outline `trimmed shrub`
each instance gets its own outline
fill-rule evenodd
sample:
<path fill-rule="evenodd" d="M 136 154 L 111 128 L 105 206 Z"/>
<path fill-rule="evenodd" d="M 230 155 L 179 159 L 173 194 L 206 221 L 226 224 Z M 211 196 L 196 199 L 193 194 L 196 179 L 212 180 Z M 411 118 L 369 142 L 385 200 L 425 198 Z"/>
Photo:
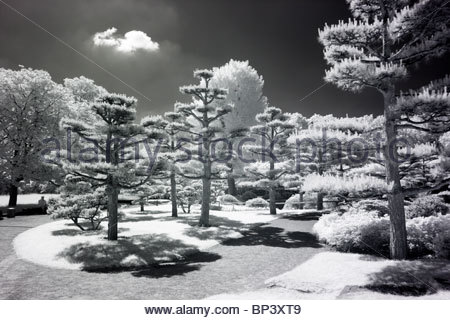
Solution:
<path fill-rule="evenodd" d="M 379 217 L 388 216 L 389 216 L 390 211 L 389 210 L 387 201 L 382 200 L 366 199 L 367 200 L 362 200 L 354 204 L 353 207 L 358 210 L 367 211 L 373 211 L 377 212 Z"/>
<path fill-rule="evenodd" d="M 247 191 L 245 192 L 240 196 L 241 200 L 245 202 L 251 199 L 257 198 L 258 196 L 257 194 L 251 191 Z"/>
<path fill-rule="evenodd" d="M 269 203 L 265 200 L 262 198 L 258 198 L 260 197 L 252 199 L 246 201 L 245 205 L 248 207 L 257 208 L 265 208 L 269 207 Z"/>
<path fill-rule="evenodd" d="M 301 208 L 300 201 L 300 195 L 298 194 L 294 194 L 288 199 L 286 201 L 284 205 L 283 210 L 288 210 L 299 209 Z M 303 201 L 304 203 L 304 200 Z"/>
<path fill-rule="evenodd" d="M 323 215 L 315 225 L 313 229 L 320 240 L 334 247 L 339 251 L 376 254 L 389 255 L 389 233 L 390 225 L 388 216 L 384 216 L 380 217 L 377 210 L 370 211 L 366 211 L 359 209 L 353 208 L 343 214 L 335 212 L 327 215 Z M 407 231 L 407 239 L 411 257 L 419 257 L 428 255 L 441 258 L 450 258 L 450 215 L 440 215 L 438 216 L 419 217 L 412 219 L 407 219 L 406 223 Z"/>
<path fill-rule="evenodd" d="M 368 212 L 354 209 L 350 209 L 347 213 L 341 214 L 337 212 L 322 216 L 314 226 L 313 230 L 318 235 L 319 239 L 334 247 L 339 251 L 378 254 L 384 254 L 388 253 L 389 243 L 389 219 L 386 217 L 380 218 L 376 211 Z"/>
<path fill-rule="evenodd" d="M 407 220 L 407 227 L 408 245 L 412 256 L 416 256 L 433 255 L 437 257 L 450 259 L 450 215 L 439 215 L 441 216 L 418 217 L 413 219 Z"/>
<path fill-rule="evenodd" d="M 443 198 L 437 195 L 425 195 L 427 196 L 422 196 L 414 200 L 410 205 L 405 208 L 407 218 L 425 217 L 434 216 L 445 215 L 449 209 L 447 205 L 444 201 Z"/>
<path fill-rule="evenodd" d="M 233 196 L 228 194 L 223 195 L 218 197 L 218 201 L 223 204 L 238 204 L 239 202 L 239 200 Z"/>

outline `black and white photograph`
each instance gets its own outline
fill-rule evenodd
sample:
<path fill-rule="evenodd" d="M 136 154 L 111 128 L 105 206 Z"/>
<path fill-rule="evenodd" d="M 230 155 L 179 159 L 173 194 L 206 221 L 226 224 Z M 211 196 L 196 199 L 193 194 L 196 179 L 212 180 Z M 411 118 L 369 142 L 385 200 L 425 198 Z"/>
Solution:
<path fill-rule="evenodd" d="M 326 316 L 338 319 L 379 319 L 394 314 L 411 320 L 437 315 L 438 310 L 449 310 L 450 287 L 450 0 L 0 0 L 0 317 L 4 319 L 79 319 L 87 315 L 139 319 L 316 319 Z M 96 309 L 88 303 L 102 300 Z M 440 300 L 431 306 L 425 300 Z M 345 304 L 341 300 L 358 300 Z"/>

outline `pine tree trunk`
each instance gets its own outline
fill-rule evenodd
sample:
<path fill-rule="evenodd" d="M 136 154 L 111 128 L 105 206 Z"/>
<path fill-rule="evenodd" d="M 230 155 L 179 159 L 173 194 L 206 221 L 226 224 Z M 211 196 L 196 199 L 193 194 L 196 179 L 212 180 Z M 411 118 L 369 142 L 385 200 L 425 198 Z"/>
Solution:
<path fill-rule="evenodd" d="M 201 214 L 199 222 L 199 226 L 204 227 L 209 227 L 209 213 L 210 207 L 211 185 L 211 180 L 210 178 L 204 177 L 202 180 L 203 184 L 202 201 Z"/>
<path fill-rule="evenodd" d="M 17 206 L 18 192 L 18 188 L 16 184 L 12 183 L 11 183 L 9 187 L 9 202 L 8 207 L 15 207 Z"/>
<path fill-rule="evenodd" d="M 320 192 L 317 195 L 317 205 L 316 203 L 317 210 L 322 210 L 324 209 L 323 204 L 324 194 Z"/>
<path fill-rule="evenodd" d="M 141 212 L 142 212 L 146 211 L 144 209 L 144 204 L 142 201 L 140 204 L 140 208 Z"/>
<path fill-rule="evenodd" d="M 405 216 L 403 191 L 401 185 L 399 171 L 398 160 L 395 159 L 396 155 L 395 144 L 396 135 L 395 124 L 395 117 L 391 110 L 391 106 L 394 102 L 395 96 L 395 92 L 392 86 L 388 91 L 384 93 L 384 104 L 385 110 L 384 114 L 386 119 L 385 130 L 386 136 L 385 157 L 386 182 L 389 187 L 388 194 L 388 204 L 390 212 L 390 253 L 391 259 L 401 260 L 407 258 L 407 238 Z"/>
<path fill-rule="evenodd" d="M 176 178 L 174 168 L 172 168 L 171 171 L 170 175 L 171 193 L 172 214 L 172 217 L 178 217 L 177 206 L 177 197 L 176 182 Z"/>
<path fill-rule="evenodd" d="M 118 239 L 118 199 L 119 189 L 117 185 L 114 177 L 110 176 L 107 180 L 108 180 L 107 192 L 108 196 L 108 240 L 113 241 Z"/>
<path fill-rule="evenodd" d="M 269 203 L 270 213 L 271 215 L 275 215 L 277 214 L 276 209 L 276 192 L 274 189 L 274 187 L 271 187 L 269 191 Z"/>
<path fill-rule="evenodd" d="M 322 176 L 324 171 L 323 162 L 323 154 L 324 150 L 323 149 L 319 147 L 318 154 L 318 174 Z M 323 210 L 323 204 L 324 194 L 320 192 L 317 195 L 316 209 L 319 210 Z M 323 140 L 322 142 L 323 144 L 321 145 L 323 145 L 327 142 Z"/>
<path fill-rule="evenodd" d="M 302 210 L 304 209 L 304 194 L 300 189 L 299 194 L 299 209 Z"/>
<path fill-rule="evenodd" d="M 228 189 L 228 194 L 233 195 L 231 196 L 236 196 L 237 193 L 235 179 L 232 175 L 232 173 L 229 173 L 231 174 L 227 177 Z"/>
<path fill-rule="evenodd" d="M 275 215 L 277 214 L 276 209 L 276 192 L 274 182 L 275 184 L 275 179 L 274 174 L 275 164 L 274 159 L 271 158 L 270 161 L 270 177 L 271 185 L 269 191 L 269 203 L 270 213 L 271 215 Z"/>
<path fill-rule="evenodd" d="M 199 226 L 206 227 L 210 227 L 209 220 L 210 203 L 211 197 L 211 163 L 209 159 L 209 153 L 207 153 L 206 158 L 204 165 L 204 174 L 202 180 L 203 187 L 202 194 L 202 199 L 201 214 L 199 222 Z"/>

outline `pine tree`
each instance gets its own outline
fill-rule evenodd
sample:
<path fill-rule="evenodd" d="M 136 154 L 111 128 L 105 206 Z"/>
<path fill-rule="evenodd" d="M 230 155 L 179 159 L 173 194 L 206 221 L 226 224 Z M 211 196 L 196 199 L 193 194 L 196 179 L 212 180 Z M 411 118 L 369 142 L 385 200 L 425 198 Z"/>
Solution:
<path fill-rule="evenodd" d="M 374 88 L 380 92 L 384 100 L 385 132 L 385 157 L 386 181 L 389 186 L 388 195 L 391 231 L 390 238 L 390 251 L 392 259 L 405 259 L 407 254 L 404 197 L 401 183 L 398 163 L 389 156 L 388 144 L 396 140 L 397 132 L 396 123 L 399 117 L 395 110 L 396 98 L 396 83 L 407 77 L 409 68 L 426 59 L 442 55 L 448 48 L 449 37 L 448 26 L 450 11 L 450 3 L 439 0 L 422 0 L 414 1 L 392 0 L 348 0 L 353 17 L 347 22 L 341 21 L 337 24 L 325 27 L 319 31 L 319 38 L 325 49 L 325 58 L 331 67 L 326 73 L 325 79 L 343 89 L 358 92 L 365 88 Z"/>
<path fill-rule="evenodd" d="M 404 192 L 405 196 L 414 196 L 418 194 L 437 190 L 450 184 L 450 176 L 448 173 L 448 163 L 449 159 L 446 153 L 445 147 L 442 143 L 442 139 L 450 130 L 450 95 L 447 90 L 450 86 L 450 77 L 447 76 L 442 79 L 433 82 L 417 90 L 412 90 L 407 93 L 403 93 L 397 98 L 395 107 L 396 111 L 400 116 L 396 123 L 396 127 L 403 135 L 407 135 L 414 144 L 410 149 L 405 148 L 403 157 L 408 158 L 400 166 L 401 174 L 405 177 Z"/>
<path fill-rule="evenodd" d="M 251 151 L 261 158 L 261 162 L 252 163 L 245 169 L 255 180 L 257 185 L 264 186 L 269 188 L 269 194 L 270 214 L 276 215 L 276 189 L 280 184 L 280 178 L 288 172 L 287 166 L 289 165 L 286 155 L 290 153 L 287 144 L 287 139 L 294 128 L 294 124 L 290 121 L 291 119 L 289 115 L 283 113 L 281 109 L 274 107 L 266 107 L 263 113 L 258 114 L 256 118 L 258 125 L 251 127 L 251 132 L 257 136 L 261 140 L 261 145 L 256 145 L 252 146 Z"/>
<path fill-rule="evenodd" d="M 138 198 L 136 202 L 140 207 L 140 211 L 143 212 L 145 211 L 145 204 L 151 199 L 160 199 L 164 197 L 167 192 L 167 186 L 160 182 L 152 180 L 136 188 L 132 191 Z"/>
<path fill-rule="evenodd" d="M 66 177 L 64 186 L 60 190 L 60 197 L 50 199 L 48 211 L 53 219 L 58 219 L 62 218 L 69 219 L 79 228 L 83 231 L 92 230 L 99 230 L 101 223 L 108 217 L 104 212 L 107 206 L 107 198 L 104 187 L 95 187 L 91 184 L 78 178 L 69 175 Z M 84 223 L 86 219 L 88 224 Z"/>
<path fill-rule="evenodd" d="M 222 131 L 220 120 L 233 109 L 230 105 L 217 104 L 218 101 L 226 98 L 227 90 L 222 88 L 216 88 L 209 85 L 214 74 L 211 70 L 196 70 L 193 75 L 200 80 L 200 85 L 194 85 L 184 86 L 180 88 L 181 93 L 191 95 L 194 101 L 189 104 L 177 104 L 177 111 L 192 119 L 197 126 L 192 129 L 197 131 L 192 133 L 198 137 L 199 147 L 195 160 L 202 162 L 202 171 L 200 177 L 202 180 L 202 201 L 201 214 L 199 222 L 199 226 L 209 226 L 210 197 L 211 195 L 211 181 L 214 177 L 213 164 L 217 159 L 214 159 L 213 148 L 215 145 L 213 139 L 218 132 Z"/>
<path fill-rule="evenodd" d="M 65 117 L 62 121 L 63 128 L 79 136 L 83 147 L 76 150 L 69 149 L 63 160 L 63 168 L 68 174 L 86 181 L 97 187 L 105 187 L 108 200 L 107 208 L 108 216 L 108 240 L 118 240 L 118 197 L 121 189 L 133 189 L 148 181 L 151 174 L 151 169 L 156 169 L 153 162 L 148 166 L 131 152 L 131 148 L 136 149 L 136 143 L 141 142 L 146 143 L 143 127 L 134 123 L 136 110 L 136 99 L 122 95 L 110 93 L 97 99 L 91 107 L 92 116 L 95 121 L 91 124 L 75 119 Z"/>
<path fill-rule="evenodd" d="M 186 142 L 180 139 L 191 127 L 186 121 L 183 114 L 179 112 L 167 112 L 162 116 L 150 116 L 143 119 L 142 124 L 150 134 L 156 131 L 163 135 L 165 139 L 162 139 L 161 148 L 159 154 L 160 159 L 168 164 L 168 174 L 170 181 L 170 195 L 172 207 L 172 217 L 178 217 L 177 204 L 177 171 L 179 171 L 177 164 L 177 159 L 182 147 L 186 145 Z M 166 177 L 159 177 L 164 179 Z"/>

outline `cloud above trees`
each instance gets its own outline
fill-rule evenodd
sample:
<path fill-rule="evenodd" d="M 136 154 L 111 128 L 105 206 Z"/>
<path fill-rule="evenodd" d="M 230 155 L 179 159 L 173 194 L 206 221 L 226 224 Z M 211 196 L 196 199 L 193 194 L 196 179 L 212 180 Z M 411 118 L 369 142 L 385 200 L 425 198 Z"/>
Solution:
<path fill-rule="evenodd" d="M 105 31 L 96 33 L 93 38 L 94 45 L 104 47 L 110 47 L 120 52 L 129 53 L 133 53 L 139 50 L 142 50 L 150 52 L 154 52 L 159 50 L 159 44 L 151 39 L 146 33 L 142 31 L 134 30 L 128 32 L 121 36 L 117 34 L 117 29 L 113 27 Z"/>

